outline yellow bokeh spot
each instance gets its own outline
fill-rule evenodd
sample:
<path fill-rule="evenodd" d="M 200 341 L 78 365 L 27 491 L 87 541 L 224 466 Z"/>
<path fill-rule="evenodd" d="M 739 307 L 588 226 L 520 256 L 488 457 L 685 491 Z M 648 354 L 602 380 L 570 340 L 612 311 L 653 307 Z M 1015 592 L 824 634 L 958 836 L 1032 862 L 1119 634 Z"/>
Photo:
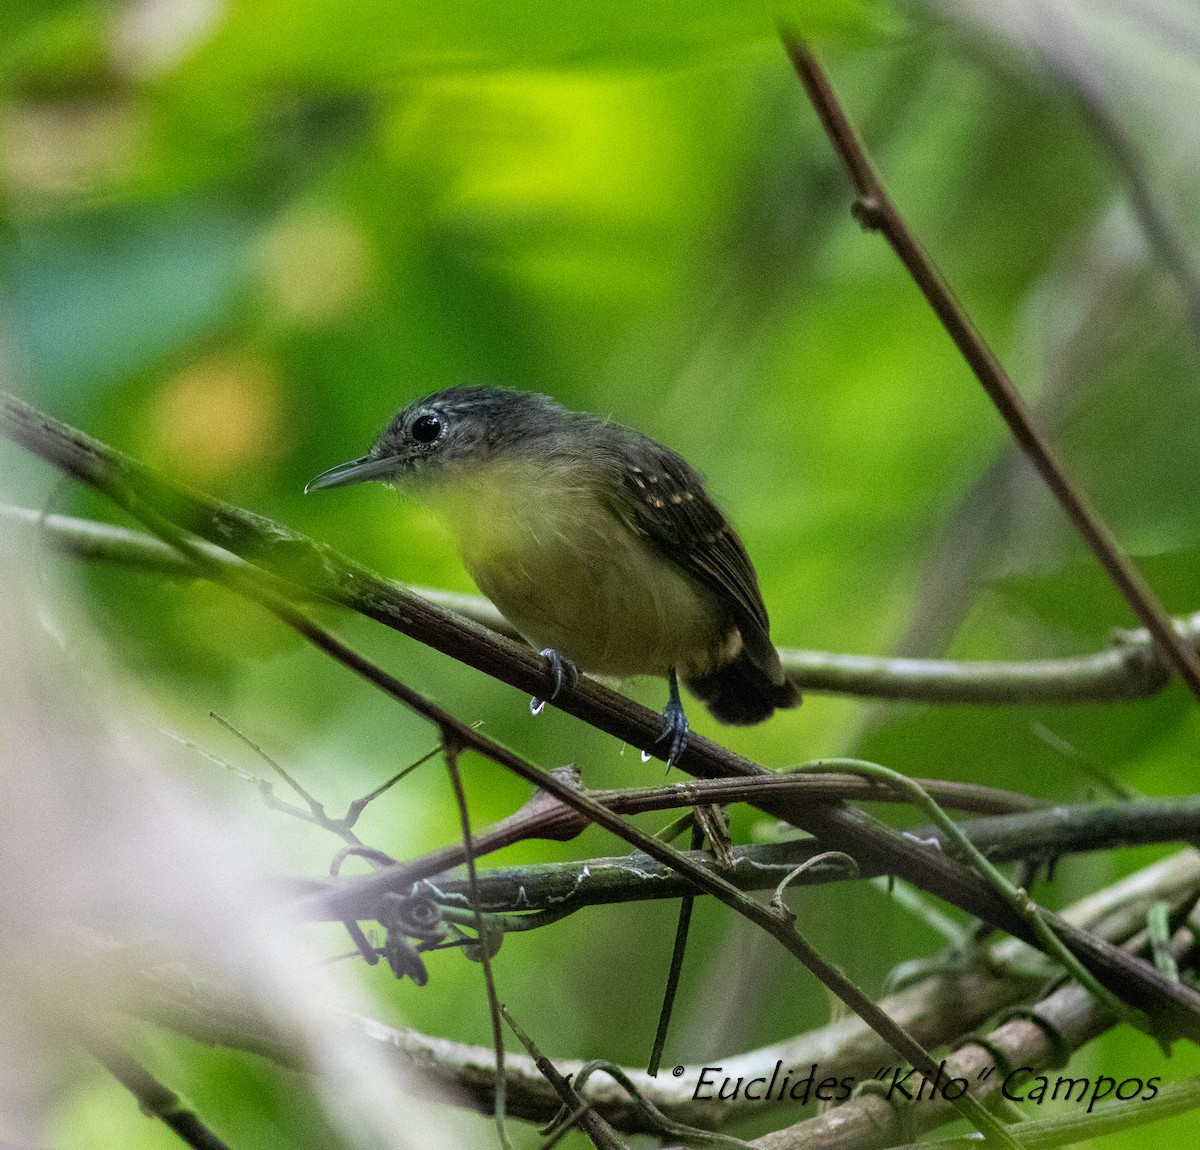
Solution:
<path fill-rule="evenodd" d="M 354 220 L 337 211 L 306 210 L 285 216 L 266 234 L 259 253 L 263 290 L 268 304 L 283 322 L 303 326 L 320 326 L 337 321 L 349 313 L 365 298 L 372 278 L 373 262 L 367 238 Z"/>
<path fill-rule="evenodd" d="M 272 366 L 261 358 L 250 354 L 228 353 L 212 356 L 189 366 L 168 380 L 150 401 L 146 413 L 144 454 L 149 460 L 184 479 L 201 485 L 225 478 L 233 472 L 274 460 L 283 449 L 286 431 L 282 391 Z"/>

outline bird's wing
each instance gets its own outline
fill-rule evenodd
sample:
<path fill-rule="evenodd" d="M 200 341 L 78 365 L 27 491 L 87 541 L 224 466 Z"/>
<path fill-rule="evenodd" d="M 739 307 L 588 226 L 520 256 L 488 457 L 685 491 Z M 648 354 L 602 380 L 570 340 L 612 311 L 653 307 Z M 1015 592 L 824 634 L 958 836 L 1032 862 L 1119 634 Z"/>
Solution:
<path fill-rule="evenodd" d="M 620 482 L 608 485 L 612 511 L 659 553 L 716 593 L 738 628 L 748 651 L 768 668 L 778 659 L 770 642 L 768 617 L 751 560 L 736 532 L 706 492 L 702 479 L 682 457 L 644 436 L 605 445 L 609 474 Z"/>

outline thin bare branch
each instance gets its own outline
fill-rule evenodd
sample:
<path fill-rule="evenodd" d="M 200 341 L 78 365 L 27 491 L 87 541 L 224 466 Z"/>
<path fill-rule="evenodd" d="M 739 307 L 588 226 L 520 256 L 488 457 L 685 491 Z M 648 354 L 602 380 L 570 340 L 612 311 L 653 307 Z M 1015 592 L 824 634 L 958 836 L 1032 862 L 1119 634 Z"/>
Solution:
<path fill-rule="evenodd" d="M 591 1106 L 580 1097 L 571 1083 L 537 1047 L 529 1036 L 515 1021 L 507 1010 L 503 1010 L 504 1018 L 561 1101 L 564 1111 L 564 1121 L 560 1128 L 560 1133 L 576 1124 L 585 1132 L 597 1150 L 628 1150 L 626 1144 L 620 1140 L 607 1122 L 593 1110 Z"/>
<path fill-rule="evenodd" d="M 479 897 L 474 846 L 469 810 L 458 762 L 458 746 L 452 742 L 447 742 L 444 748 L 446 765 L 460 819 L 462 839 L 467 869 L 469 898 L 478 940 L 478 956 L 482 966 L 492 1028 L 496 1070 L 496 1089 L 494 1107 L 499 1139 L 505 1150 L 511 1150 L 505 1126 L 505 1076 L 504 1072 L 505 1052 L 503 1028 L 501 1017 L 502 1008 L 498 998 L 491 961 L 491 947 Z"/>
<path fill-rule="evenodd" d="M 1174 668 L 1200 702 L 1200 660 L 1195 649 L 1176 634 L 1171 618 L 1136 566 L 1122 554 L 1113 535 L 1076 486 L 1068 479 L 1047 442 L 1033 422 L 1025 401 L 945 280 L 917 240 L 881 182 L 821 66 L 806 42 L 795 32 L 786 28 L 781 31 L 787 53 L 855 190 L 854 216 L 864 228 L 881 232 L 892 247 L 996 407 L 1022 450 L 1144 627 L 1148 630 L 1166 662 Z"/>
<path fill-rule="evenodd" d="M 693 892 L 689 891 L 681 896 L 674 942 L 658 1021 L 646 1072 L 652 1077 L 657 1077 L 672 1015 L 686 951 L 695 899 Z M 704 833 L 697 823 L 691 827 L 691 852 L 698 852 L 703 845 Z"/>

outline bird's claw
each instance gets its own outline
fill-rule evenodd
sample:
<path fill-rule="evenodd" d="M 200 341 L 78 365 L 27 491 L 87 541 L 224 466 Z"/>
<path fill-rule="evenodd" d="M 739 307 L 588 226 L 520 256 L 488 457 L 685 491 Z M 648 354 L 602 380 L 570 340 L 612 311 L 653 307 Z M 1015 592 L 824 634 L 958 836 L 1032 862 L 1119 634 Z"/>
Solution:
<path fill-rule="evenodd" d="M 663 712 L 663 728 L 654 746 L 669 739 L 669 752 L 666 760 L 668 768 L 673 767 L 687 746 L 690 728 L 682 705 L 671 701 Z"/>
<path fill-rule="evenodd" d="M 575 664 L 550 647 L 539 652 L 548 664 L 547 670 L 553 681 L 553 688 L 548 697 L 549 701 L 555 699 L 566 682 L 573 689 L 578 683 L 579 673 Z M 541 713 L 547 700 L 536 696 L 530 699 L 531 713 L 536 716 Z"/>

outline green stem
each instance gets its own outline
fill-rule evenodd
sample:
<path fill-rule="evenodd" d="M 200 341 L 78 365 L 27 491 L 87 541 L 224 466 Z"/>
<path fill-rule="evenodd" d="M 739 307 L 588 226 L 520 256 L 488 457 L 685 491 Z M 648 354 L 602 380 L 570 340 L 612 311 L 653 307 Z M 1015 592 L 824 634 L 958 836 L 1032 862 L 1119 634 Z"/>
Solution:
<path fill-rule="evenodd" d="M 1157 1096 L 1145 1101 L 1135 1100 L 1099 1103 L 1089 1114 L 1029 1120 L 1011 1128 L 1011 1134 L 1021 1150 L 1050 1150 L 1055 1147 L 1066 1146 L 1159 1121 L 1187 1112 L 1200 1106 L 1200 1077 L 1169 1084 L 1158 1088 Z M 971 1150 L 980 1146 L 979 1139 L 970 1137 L 958 1137 L 898 1147 L 894 1150 Z"/>
<path fill-rule="evenodd" d="M 1057 959 L 1075 980 L 1119 1018 L 1155 1037 L 1156 1032 L 1148 1016 L 1126 1003 L 1105 987 L 1083 966 L 1046 922 L 1039 907 L 1023 889 L 1013 886 L 1002 872 L 998 870 L 964 833 L 960 827 L 917 783 L 896 771 L 877 764 L 851 758 L 834 758 L 804 767 L 810 772 L 848 771 L 887 781 L 906 790 L 913 800 L 1004 899 L 1023 917 L 1051 955 Z"/>

